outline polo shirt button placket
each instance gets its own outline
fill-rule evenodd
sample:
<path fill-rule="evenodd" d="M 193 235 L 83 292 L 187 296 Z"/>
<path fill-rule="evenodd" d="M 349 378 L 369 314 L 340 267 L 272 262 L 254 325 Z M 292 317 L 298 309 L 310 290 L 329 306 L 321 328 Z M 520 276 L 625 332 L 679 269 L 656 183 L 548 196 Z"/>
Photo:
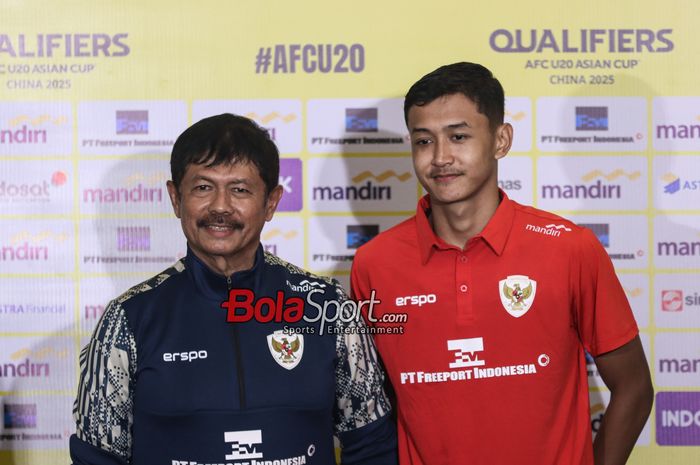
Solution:
<path fill-rule="evenodd" d="M 471 302 L 471 297 L 470 293 L 468 294 L 471 275 L 470 264 L 467 256 L 465 252 L 458 252 L 456 259 L 456 274 L 455 278 L 456 288 L 457 316 L 457 320 L 458 324 L 469 324 L 474 318 Z"/>

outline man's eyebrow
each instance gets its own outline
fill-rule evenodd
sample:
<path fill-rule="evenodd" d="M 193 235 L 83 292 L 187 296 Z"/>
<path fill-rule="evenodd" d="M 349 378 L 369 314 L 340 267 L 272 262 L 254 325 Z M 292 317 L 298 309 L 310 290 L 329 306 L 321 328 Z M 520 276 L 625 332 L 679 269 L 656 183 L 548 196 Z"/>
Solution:
<path fill-rule="evenodd" d="M 467 128 L 472 128 L 472 126 L 465 121 L 461 121 L 461 122 L 449 124 L 442 128 L 443 130 L 448 129 L 448 130 L 452 129 Z M 411 134 L 416 133 L 424 132 L 431 133 L 430 129 L 420 127 L 416 127 L 411 130 Z"/>

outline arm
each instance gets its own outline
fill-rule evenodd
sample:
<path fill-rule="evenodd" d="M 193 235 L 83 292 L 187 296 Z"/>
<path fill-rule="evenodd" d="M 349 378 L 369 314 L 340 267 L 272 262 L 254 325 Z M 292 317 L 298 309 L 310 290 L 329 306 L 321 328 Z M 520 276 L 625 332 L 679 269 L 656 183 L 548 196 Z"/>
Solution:
<path fill-rule="evenodd" d="M 611 392 L 610 401 L 593 445 L 595 465 L 621 465 L 625 464 L 650 413 L 653 401 L 653 390 L 649 370 L 639 337 L 636 338 L 619 348 L 599 356 L 595 360 L 599 373 Z"/>
<path fill-rule="evenodd" d="M 342 331 L 338 333 L 336 344 L 337 363 L 336 368 L 336 394 L 335 429 L 341 443 L 341 464 L 346 465 L 358 464 L 367 465 L 395 465 L 397 461 L 397 442 L 395 426 L 390 414 L 391 408 L 383 389 L 384 373 L 379 363 L 374 343 L 366 331 L 365 321 L 361 318 L 357 321 L 343 322 L 338 319 L 336 323 L 350 328 L 349 332 Z M 345 295 L 338 286 L 340 299 L 346 299 Z"/>
<path fill-rule="evenodd" d="M 135 342 L 123 310 L 117 301 L 113 301 L 107 307 L 93 334 L 90 342 L 82 351 L 80 357 L 80 378 L 77 397 L 74 406 L 73 413 L 76 424 L 76 434 L 70 437 L 70 454 L 74 465 L 124 465 L 130 462 L 131 454 L 131 432 L 133 401 L 133 383 L 136 364 L 136 355 Z"/>

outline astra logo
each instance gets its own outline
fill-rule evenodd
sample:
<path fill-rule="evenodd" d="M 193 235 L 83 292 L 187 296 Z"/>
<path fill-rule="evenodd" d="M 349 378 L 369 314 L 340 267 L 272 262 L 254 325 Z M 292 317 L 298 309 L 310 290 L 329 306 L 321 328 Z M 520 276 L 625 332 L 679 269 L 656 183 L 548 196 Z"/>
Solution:
<path fill-rule="evenodd" d="M 600 170 L 594 170 L 584 175 L 581 179 L 588 184 L 568 185 L 543 185 L 541 194 L 542 198 L 565 199 L 617 199 L 621 198 L 622 192 L 622 186 L 618 184 L 613 184 L 603 183 L 600 177 L 610 182 L 621 177 L 626 177 L 630 180 L 637 180 L 642 174 L 638 171 L 627 174 L 623 169 L 618 169 L 606 174 Z M 590 183 L 593 179 L 597 179 L 595 183 Z"/>
<path fill-rule="evenodd" d="M 588 131 L 593 130 L 597 131 L 602 130 L 608 131 L 608 107 L 575 107 L 576 125 L 576 131 Z"/>
<path fill-rule="evenodd" d="M 483 338 L 479 337 L 477 338 L 472 338 L 447 341 L 448 351 L 455 351 L 455 361 L 449 364 L 449 368 L 461 368 L 481 366 L 485 365 L 485 361 L 479 359 L 477 352 L 480 352 L 484 350 Z"/>
<path fill-rule="evenodd" d="M 137 110 L 119 111 L 116 111 L 116 133 L 120 135 L 124 134 L 129 135 L 141 135 L 149 133 L 149 112 L 146 110 Z"/>
<path fill-rule="evenodd" d="M 122 252 L 141 251 L 150 251 L 150 227 L 117 227 L 117 250 Z"/>
<path fill-rule="evenodd" d="M 83 201 L 86 203 L 134 203 L 161 202 L 163 199 L 163 187 L 157 187 L 149 188 L 140 183 L 131 189 L 125 188 L 103 188 L 85 189 L 83 192 Z"/>
<path fill-rule="evenodd" d="M 364 171 L 353 177 L 352 182 L 357 184 L 367 180 L 361 187 L 351 186 L 318 186 L 313 188 L 311 197 L 315 200 L 392 200 L 392 190 L 391 186 L 379 186 L 372 182 L 371 178 L 375 180 L 380 184 L 393 177 L 401 182 L 405 182 L 413 177 L 409 172 L 398 174 L 392 170 L 388 170 L 376 175 L 370 171 Z"/>
<path fill-rule="evenodd" d="M 262 430 L 248 430 L 244 431 L 224 432 L 224 442 L 231 443 L 232 453 L 225 456 L 225 460 L 242 460 L 259 459 L 263 458 L 263 453 L 258 451 L 258 447 L 262 444 Z"/>
<path fill-rule="evenodd" d="M 700 139 L 700 124 L 696 123 L 689 124 L 682 124 L 678 125 L 664 124 L 656 126 L 656 135 L 657 139 Z M 695 118 L 700 120 L 700 114 Z"/>
<path fill-rule="evenodd" d="M 378 108 L 346 108 L 345 113 L 345 126 L 347 132 L 378 132 Z"/>
<path fill-rule="evenodd" d="M 3 409 L 3 424 L 5 429 L 35 428 L 37 425 L 37 408 L 36 404 L 4 404 Z"/>
<path fill-rule="evenodd" d="M 669 173 L 661 177 L 662 181 L 666 183 L 664 186 L 664 193 L 670 194 L 674 194 L 682 190 L 691 190 L 695 191 L 700 190 L 700 180 L 686 180 L 684 181 L 679 177 L 674 174 Z"/>
<path fill-rule="evenodd" d="M 9 182 L 5 180 L 0 180 L 0 201 L 22 201 L 41 202 L 50 200 L 50 187 L 59 187 L 65 185 L 67 178 L 66 172 L 61 171 L 57 171 L 52 174 L 50 181 L 45 180 L 40 182 L 30 183 L 19 183 Z"/>
<path fill-rule="evenodd" d="M 581 226 L 590 229 L 596 236 L 602 245 L 607 249 L 610 245 L 610 235 L 609 231 L 610 227 L 608 223 L 588 223 L 584 224 L 578 224 Z"/>
<path fill-rule="evenodd" d="M 375 224 L 370 225 L 366 224 L 360 225 L 347 225 L 346 234 L 346 247 L 349 249 L 357 249 L 374 237 L 379 234 L 379 225 Z"/>

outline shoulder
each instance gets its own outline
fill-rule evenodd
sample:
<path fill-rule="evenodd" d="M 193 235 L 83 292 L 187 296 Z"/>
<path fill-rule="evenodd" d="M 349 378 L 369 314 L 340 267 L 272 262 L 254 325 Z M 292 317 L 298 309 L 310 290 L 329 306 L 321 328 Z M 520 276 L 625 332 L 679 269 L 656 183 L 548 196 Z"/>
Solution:
<path fill-rule="evenodd" d="M 525 206 L 513 201 L 515 212 L 512 229 L 514 235 L 519 236 L 529 241 L 547 241 L 548 247 L 557 245 L 576 248 L 582 245 L 591 246 L 600 246 L 599 241 L 589 228 L 579 225 L 568 219 L 553 213 L 530 206 Z M 554 237 L 558 241 L 551 241 Z"/>
<path fill-rule="evenodd" d="M 185 268 L 184 258 L 173 264 L 173 265 L 154 276 L 128 289 L 112 302 L 120 306 L 128 305 L 133 301 L 143 298 L 147 298 L 151 297 L 158 291 L 173 284 L 173 278 L 181 275 Z"/>
<path fill-rule="evenodd" d="M 337 280 L 330 277 L 322 276 L 315 274 L 288 262 L 269 252 L 265 252 L 264 257 L 266 266 L 280 274 L 279 277 L 285 281 L 284 284 L 294 292 L 307 292 L 316 289 L 323 291 L 327 296 L 345 299 L 347 295 Z"/>

